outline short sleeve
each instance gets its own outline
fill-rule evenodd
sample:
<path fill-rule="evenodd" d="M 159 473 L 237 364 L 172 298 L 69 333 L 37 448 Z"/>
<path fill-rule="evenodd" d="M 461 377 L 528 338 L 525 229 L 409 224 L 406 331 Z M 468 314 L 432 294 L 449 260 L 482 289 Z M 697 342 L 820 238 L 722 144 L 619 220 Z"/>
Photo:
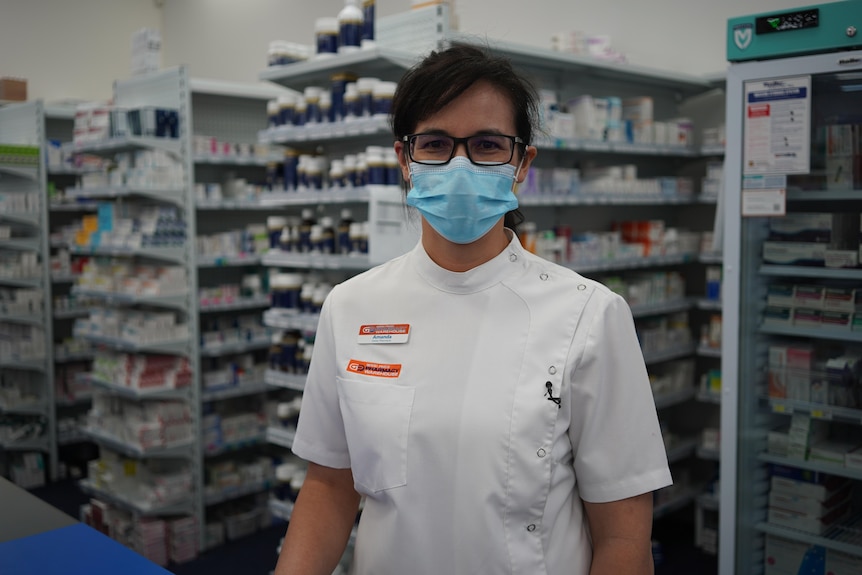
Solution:
<path fill-rule="evenodd" d="M 583 349 L 570 377 L 572 413 L 569 435 L 573 446 L 575 471 L 581 497 L 586 501 L 598 503 L 620 500 L 656 490 L 672 483 L 650 384 L 631 313 L 627 303 L 617 294 L 601 289 L 595 292 L 585 308 L 585 318 L 573 343 Z"/>
<path fill-rule="evenodd" d="M 308 461 L 329 467 L 342 469 L 350 467 L 350 460 L 336 385 L 337 369 L 334 331 L 332 314 L 333 300 L 338 289 L 337 285 L 324 302 L 320 315 L 313 352 L 302 401 L 295 439 L 292 450 L 298 456 Z"/>

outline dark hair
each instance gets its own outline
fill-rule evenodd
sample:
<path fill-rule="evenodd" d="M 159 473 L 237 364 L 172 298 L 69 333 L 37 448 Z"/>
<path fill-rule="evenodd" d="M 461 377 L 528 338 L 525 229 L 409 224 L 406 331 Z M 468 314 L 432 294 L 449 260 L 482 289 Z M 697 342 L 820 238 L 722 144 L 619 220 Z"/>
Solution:
<path fill-rule="evenodd" d="M 394 136 L 399 141 L 406 135 L 413 133 L 420 122 L 430 117 L 461 95 L 477 82 L 487 82 L 507 95 L 512 103 L 517 135 L 527 144 L 531 144 L 538 120 L 538 98 L 534 87 L 524 76 L 517 72 L 507 58 L 494 55 L 482 47 L 453 41 L 448 48 L 432 52 L 404 74 L 399 82 L 393 98 L 391 112 L 391 125 Z M 505 225 L 513 229 L 525 219 L 517 209 L 506 214 Z"/>

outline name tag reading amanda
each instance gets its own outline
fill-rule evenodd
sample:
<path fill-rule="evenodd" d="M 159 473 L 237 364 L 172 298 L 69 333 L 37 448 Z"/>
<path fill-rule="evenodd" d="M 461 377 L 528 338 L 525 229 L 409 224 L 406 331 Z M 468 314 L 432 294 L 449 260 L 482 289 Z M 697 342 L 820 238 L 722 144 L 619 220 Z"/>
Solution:
<path fill-rule="evenodd" d="M 385 344 L 406 343 L 409 338 L 410 324 L 370 324 L 360 326 L 357 343 L 362 344 Z"/>

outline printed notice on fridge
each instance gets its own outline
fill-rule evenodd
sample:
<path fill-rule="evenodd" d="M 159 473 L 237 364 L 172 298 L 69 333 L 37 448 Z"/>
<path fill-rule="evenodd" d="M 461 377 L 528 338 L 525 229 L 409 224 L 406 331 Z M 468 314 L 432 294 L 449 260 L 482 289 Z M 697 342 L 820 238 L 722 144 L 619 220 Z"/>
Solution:
<path fill-rule="evenodd" d="M 810 172 L 811 76 L 800 76 L 779 79 L 745 82 L 744 158 L 743 174 L 758 174 L 773 173 L 798 174 Z"/>

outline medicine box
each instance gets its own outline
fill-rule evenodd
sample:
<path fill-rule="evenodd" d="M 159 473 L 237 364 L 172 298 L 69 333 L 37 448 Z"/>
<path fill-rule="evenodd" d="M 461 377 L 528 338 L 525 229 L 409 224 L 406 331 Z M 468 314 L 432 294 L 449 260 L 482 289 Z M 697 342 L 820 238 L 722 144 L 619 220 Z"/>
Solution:
<path fill-rule="evenodd" d="M 820 472 L 802 469 L 781 465 L 770 465 L 771 474 L 770 483 L 771 490 L 779 491 L 791 495 L 810 498 L 820 501 L 824 501 L 851 483 L 849 479 Z"/>
<path fill-rule="evenodd" d="M 764 575 L 799 575 L 806 563 L 812 563 L 816 565 L 823 565 L 825 561 L 826 549 L 821 546 L 812 546 L 804 542 L 788 540 L 771 535 L 767 535 L 764 553 Z"/>
<path fill-rule="evenodd" d="M 771 241 L 764 241 L 763 246 L 763 261 L 768 264 L 821 266 L 825 265 L 825 257 L 827 245 L 823 243 L 809 242 Z"/>
<path fill-rule="evenodd" d="M 846 505 L 839 505 L 820 517 L 801 513 L 794 512 L 774 507 L 770 507 L 767 514 L 768 522 L 774 525 L 791 528 L 815 535 L 821 535 L 833 525 L 849 514 L 850 508 Z"/>
<path fill-rule="evenodd" d="M 27 101 L 27 80 L 22 78 L 4 77 L 0 77 L 0 100 L 17 101 Z"/>
<path fill-rule="evenodd" d="M 826 499 L 822 501 L 815 498 L 807 497 L 782 489 L 771 489 L 769 495 L 769 506 L 788 511 L 812 516 L 821 517 L 827 514 L 833 509 L 840 505 L 848 505 L 851 495 L 851 483 L 846 483 L 844 487 L 836 490 Z"/>

